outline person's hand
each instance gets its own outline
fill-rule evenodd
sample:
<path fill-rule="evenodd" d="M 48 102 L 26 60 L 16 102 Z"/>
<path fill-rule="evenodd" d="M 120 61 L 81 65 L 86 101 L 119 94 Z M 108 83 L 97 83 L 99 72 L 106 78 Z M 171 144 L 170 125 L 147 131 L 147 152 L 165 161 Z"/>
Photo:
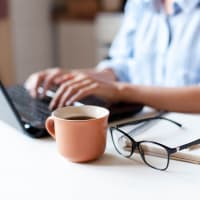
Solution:
<path fill-rule="evenodd" d="M 120 95 L 118 95 L 118 83 L 114 81 L 108 81 L 102 80 L 102 78 L 103 77 L 99 78 L 90 74 L 78 72 L 70 74 L 73 78 L 69 79 L 61 84 L 56 93 L 55 96 L 51 102 L 49 107 L 52 110 L 58 107 L 61 107 L 66 105 L 70 105 L 76 101 L 77 101 L 87 96 L 91 95 L 95 95 L 100 97 L 111 102 L 114 102 L 119 101 Z"/>
<path fill-rule="evenodd" d="M 41 84 L 43 87 L 43 92 L 42 96 L 45 96 L 46 91 L 53 85 L 59 85 L 65 81 L 71 76 L 67 74 L 66 74 L 59 68 L 54 68 L 52 69 L 48 69 L 43 71 L 37 72 L 33 74 L 26 80 L 25 84 L 25 88 L 28 90 L 32 97 L 36 98 L 38 95 L 38 89 Z"/>

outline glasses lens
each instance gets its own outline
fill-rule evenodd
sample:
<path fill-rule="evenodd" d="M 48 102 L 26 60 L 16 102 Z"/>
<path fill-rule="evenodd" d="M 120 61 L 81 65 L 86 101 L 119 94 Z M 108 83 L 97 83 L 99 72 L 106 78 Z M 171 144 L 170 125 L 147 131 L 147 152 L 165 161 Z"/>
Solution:
<path fill-rule="evenodd" d="M 139 149 L 143 157 L 143 158 L 147 164 L 154 168 L 162 170 L 166 169 L 168 165 L 169 160 L 169 156 L 167 150 L 163 147 L 161 145 L 149 142 L 143 142 L 139 144 Z"/>
<path fill-rule="evenodd" d="M 112 129 L 112 137 L 113 143 L 117 151 L 124 156 L 127 157 L 131 156 L 132 152 L 132 141 L 125 135 L 120 131 L 116 129 Z"/>

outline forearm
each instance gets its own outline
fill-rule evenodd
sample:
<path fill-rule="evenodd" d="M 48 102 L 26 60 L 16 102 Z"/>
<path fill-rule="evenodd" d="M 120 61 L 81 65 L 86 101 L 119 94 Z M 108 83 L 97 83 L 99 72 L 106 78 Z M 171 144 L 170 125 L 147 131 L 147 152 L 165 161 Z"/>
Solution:
<path fill-rule="evenodd" d="M 121 84 L 119 88 L 120 94 L 123 101 L 136 102 L 141 103 L 145 105 L 151 106 L 157 109 L 178 112 L 187 112 L 200 113 L 200 87 L 198 86 L 183 87 L 169 88 L 161 87 L 145 86 L 126 84 Z"/>

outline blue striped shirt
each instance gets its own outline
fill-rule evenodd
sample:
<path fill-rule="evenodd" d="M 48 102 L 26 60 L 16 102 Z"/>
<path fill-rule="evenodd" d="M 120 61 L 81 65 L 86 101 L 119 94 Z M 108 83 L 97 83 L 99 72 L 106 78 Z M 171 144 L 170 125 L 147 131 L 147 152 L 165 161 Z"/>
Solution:
<path fill-rule="evenodd" d="M 114 40 L 109 53 L 111 59 L 102 61 L 97 67 L 102 69 L 109 67 L 113 69 L 119 80 L 135 84 L 165 86 L 179 86 L 199 84 L 200 82 L 200 0 L 175 0 L 173 4 L 173 13 L 168 16 L 165 12 L 162 4 L 162 0 L 129 0 L 126 5 L 122 27 Z"/>

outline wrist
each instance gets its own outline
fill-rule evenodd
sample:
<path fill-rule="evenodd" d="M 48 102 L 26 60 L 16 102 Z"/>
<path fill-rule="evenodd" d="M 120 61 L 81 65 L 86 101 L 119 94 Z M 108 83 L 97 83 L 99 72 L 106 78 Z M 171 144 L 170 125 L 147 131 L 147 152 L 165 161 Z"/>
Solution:
<path fill-rule="evenodd" d="M 125 83 L 117 82 L 117 89 L 118 93 L 119 101 L 130 102 L 140 102 L 140 90 L 139 86 Z"/>

